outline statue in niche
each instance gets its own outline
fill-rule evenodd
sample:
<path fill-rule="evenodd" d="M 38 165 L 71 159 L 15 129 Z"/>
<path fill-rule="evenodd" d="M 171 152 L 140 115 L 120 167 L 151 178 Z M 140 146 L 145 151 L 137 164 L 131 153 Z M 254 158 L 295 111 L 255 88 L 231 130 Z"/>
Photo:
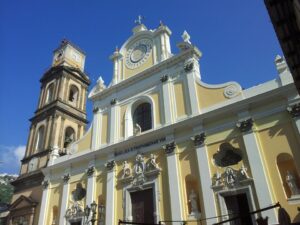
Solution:
<path fill-rule="evenodd" d="M 292 171 L 287 171 L 286 180 L 287 183 L 291 192 L 292 197 L 294 195 L 299 195 L 300 193 L 300 191 L 298 187 L 297 188 L 296 180 L 295 176 L 290 172 Z"/>
<path fill-rule="evenodd" d="M 197 196 L 194 190 L 192 189 L 190 194 L 189 195 L 189 202 L 191 207 L 191 211 L 190 215 L 193 216 L 198 216 L 199 214 L 199 212 L 197 200 Z"/>
<path fill-rule="evenodd" d="M 147 170 L 150 171 L 159 169 L 158 164 L 156 162 L 156 158 L 154 154 L 152 154 L 151 153 L 150 158 L 147 164 Z"/>
<path fill-rule="evenodd" d="M 72 198 L 74 202 L 76 202 L 80 201 L 84 198 L 86 194 L 86 190 L 83 188 L 81 183 L 77 183 L 76 185 L 76 189 L 73 191 L 72 192 Z"/>
<path fill-rule="evenodd" d="M 241 175 L 246 178 L 248 178 L 246 179 L 250 178 L 247 172 L 248 169 L 243 165 L 242 166 L 240 170 Z"/>
<path fill-rule="evenodd" d="M 125 178 L 130 176 L 131 174 L 131 170 L 129 165 L 127 161 L 124 161 L 123 164 L 123 173 L 122 178 Z"/>
<path fill-rule="evenodd" d="M 232 186 L 234 185 L 236 177 L 235 179 L 235 177 L 233 169 L 229 167 L 227 167 L 225 171 L 226 179 L 226 181 L 227 185 Z"/>
<path fill-rule="evenodd" d="M 134 134 L 136 135 L 140 134 L 142 130 L 139 124 L 137 122 L 134 127 Z"/>

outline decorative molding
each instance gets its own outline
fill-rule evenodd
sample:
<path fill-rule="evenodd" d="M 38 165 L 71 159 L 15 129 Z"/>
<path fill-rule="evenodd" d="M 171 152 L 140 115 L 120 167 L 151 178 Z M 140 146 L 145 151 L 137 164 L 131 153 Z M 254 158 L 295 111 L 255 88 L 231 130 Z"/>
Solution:
<path fill-rule="evenodd" d="M 212 178 L 212 188 L 225 189 L 225 188 L 229 189 L 234 188 L 240 186 L 242 186 L 244 181 L 248 181 L 253 179 L 250 177 L 249 176 L 247 172 L 248 169 L 242 165 L 240 169 L 236 170 L 230 167 L 226 167 L 223 173 L 222 174 L 218 172 L 214 174 L 214 175 Z"/>
<path fill-rule="evenodd" d="M 238 164 L 242 159 L 242 153 L 240 150 L 240 149 L 233 147 L 230 143 L 226 142 L 224 143 L 223 143 L 219 146 L 219 150 L 214 154 L 213 155 L 212 160 L 213 158 L 213 163 L 217 166 L 222 168 Z"/>
<path fill-rule="evenodd" d="M 163 146 L 163 150 L 164 149 L 166 154 L 170 154 L 173 153 L 176 147 L 176 143 L 175 142 L 171 142 Z"/>
<path fill-rule="evenodd" d="M 105 167 L 108 169 L 106 170 L 110 170 L 109 171 L 114 169 L 115 165 L 115 160 L 111 160 L 113 161 L 108 161 L 105 165 Z"/>
<path fill-rule="evenodd" d="M 300 116 L 300 103 L 298 103 L 287 107 L 287 111 L 290 113 L 293 118 Z"/>
<path fill-rule="evenodd" d="M 185 63 L 184 67 L 184 71 L 187 72 L 189 72 L 193 70 L 194 66 L 194 62 L 192 61 L 187 61 L 189 62 Z"/>
<path fill-rule="evenodd" d="M 66 210 L 65 217 L 68 221 L 76 220 L 84 217 L 84 213 L 83 208 L 79 203 L 75 202 L 73 202 L 75 203 L 70 206 L 72 207 L 70 207 Z"/>
<path fill-rule="evenodd" d="M 198 134 L 193 137 L 191 137 L 191 139 L 194 143 L 195 146 L 199 146 L 203 144 L 206 138 L 206 136 L 204 132 L 203 132 L 199 134 Z"/>
<path fill-rule="evenodd" d="M 131 170 L 130 166 L 127 161 L 123 161 L 122 178 L 119 180 L 123 183 L 131 183 L 133 187 L 138 187 L 139 189 L 143 189 L 143 186 L 145 182 L 154 178 L 157 177 L 161 170 L 156 162 L 156 156 L 153 154 L 149 155 L 151 156 L 145 164 L 144 156 L 141 154 L 137 154 L 136 157 L 135 163 L 132 170 Z"/>
<path fill-rule="evenodd" d="M 117 103 L 117 99 L 115 98 L 113 98 L 110 102 L 111 105 L 115 105 Z"/>
<path fill-rule="evenodd" d="M 99 111 L 99 107 L 94 107 L 93 109 L 93 113 L 97 113 Z"/>
<path fill-rule="evenodd" d="M 253 121 L 252 118 L 247 119 L 242 121 L 237 122 L 236 126 L 239 128 L 241 132 L 246 132 L 251 130 L 253 125 Z"/>
<path fill-rule="evenodd" d="M 169 77 L 168 75 L 163 75 L 160 79 L 161 82 L 163 83 L 167 81 L 168 81 Z"/>
<path fill-rule="evenodd" d="M 70 178 L 70 174 L 68 173 L 62 176 L 62 178 L 64 183 L 67 184 Z"/>
<path fill-rule="evenodd" d="M 241 90 L 240 86 L 237 84 L 234 83 L 228 86 L 224 89 L 224 96 L 227 98 L 232 98 L 237 96 L 237 94 L 238 96 Z"/>
<path fill-rule="evenodd" d="M 49 185 L 49 181 L 48 180 L 44 180 L 41 185 L 42 185 L 43 190 L 47 189 Z"/>
<path fill-rule="evenodd" d="M 91 166 L 87 168 L 86 171 L 87 176 L 89 177 L 93 175 L 95 171 L 95 167 L 93 166 Z"/>

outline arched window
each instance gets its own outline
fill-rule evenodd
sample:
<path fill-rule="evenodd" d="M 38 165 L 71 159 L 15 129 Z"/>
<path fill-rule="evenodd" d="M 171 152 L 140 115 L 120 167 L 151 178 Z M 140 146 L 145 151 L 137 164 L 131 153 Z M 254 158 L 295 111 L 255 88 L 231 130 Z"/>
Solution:
<path fill-rule="evenodd" d="M 50 84 L 47 90 L 46 104 L 51 102 L 53 100 L 54 94 L 54 84 L 52 84 L 54 83 Z"/>
<path fill-rule="evenodd" d="M 68 99 L 68 101 L 74 104 L 76 104 L 77 100 L 78 100 L 79 92 L 77 87 L 73 85 L 70 87 Z"/>
<path fill-rule="evenodd" d="M 62 147 L 67 148 L 70 144 L 71 143 L 75 141 L 75 132 L 73 128 L 69 127 L 67 127 L 65 131 L 64 142 L 64 146 Z"/>
<path fill-rule="evenodd" d="M 43 150 L 44 140 L 44 126 L 40 126 L 37 133 L 36 138 L 36 142 L 35 149 L 36 151 L 40 151 Z"/>
<path fill-rule="evenodd" d="M 138 105 L 133 114 L 133 125 L 134 129 L 140 130 L 140 132 L 142 132 L 148 130 L 152 128 L 152 115 L 151 104 L 149 103 L 143 103 L 139 105 Z"/>
<path fill-rule="evenodd" d="M 290 154 L 286 153 L 282 153 L 277 156 L 277 166 L 279 171 L 283 186 L 285 192 L 287 197 L 289 198 L 293 195 L 297 195 L 300 194 L 300 180 L 299 175 L 295 166 L 294 160 L 292 156 Z"/>

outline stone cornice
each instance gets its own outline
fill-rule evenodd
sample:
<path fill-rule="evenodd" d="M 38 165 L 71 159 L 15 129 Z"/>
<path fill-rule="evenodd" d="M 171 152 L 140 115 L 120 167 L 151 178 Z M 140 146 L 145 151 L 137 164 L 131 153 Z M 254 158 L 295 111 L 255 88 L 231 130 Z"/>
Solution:
<path fill-rule="evenodd" d="M 90 85 L 90 81 L 88 75 L 78 69 L 74 67 L 62 66 L 61 65 L 59 66 L 50 67 L 44 74 L 40 80 L 41 83 L 43 83 L 49 79 L 53 79 L 54 75 L 55 77 L 60 76 L 55 74 L 57 74 L 64 71 L 69 72 L 67 73 L 73 76 L 71 77 L 77 78 L 75 79 L 79 80 L 88 86 Z M 81 76 L 76 75 L 75 72 L 79 74 Z M 64 76 L 64 74 L 59 75 L 62 76 Z"/>
<path fill-rule="evenodd" d="M 184 62 L 187 58 L 192 57 L 199 57 L 199 50 L 195 47 L 193 47 L 189 49 L 171 57 L 139 73 L 112 86 L 111 87 L 104 90 L 103 91 L 92 96 L 89 98 L 93 101 L 100 100 L 113 94 L 120 89 L 123 89 L 139 81 L 151 76 L 156 73 L 160 72 L 160 71 L 170 67 L 175 66 L 179 61 Z"/>
<path fill-rule="evenodd" d="M 47 149 L 42 151 L 41 151 L 31 155 L 27 157 L 25 157 L 20 161 L 23 163 L 25 163 L 31 160 L 32 158 L 44 156 L 49 154 L 48 153 L 52 150 L 48 149 Z"/>

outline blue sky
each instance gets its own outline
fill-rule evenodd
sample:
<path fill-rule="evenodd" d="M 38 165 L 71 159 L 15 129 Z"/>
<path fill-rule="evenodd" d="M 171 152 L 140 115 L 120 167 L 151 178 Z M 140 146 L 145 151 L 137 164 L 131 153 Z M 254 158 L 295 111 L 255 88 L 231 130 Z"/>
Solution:
<path fill-rule="evenodd" d="M 34 0 L 16 0 L 12 1 L 0 0 L 0 75 L 1 79 L 0 98 L 0 172 L 19 173 L 19 159 L 23 157 L 24 147 L 26 143 L 30 124 L 28 119 L 32 117 L 36 109 L 40 88 L 39 79 L 51 64 L 53 51 L 63 38 L 67 38 L 85 51 L 87 55 L 85 70 L 89 75 L 92 82 L 91 89 L 100 74 L 104 79 L 106 84 L 110 83 L 112 72 L 112 64 L 109 58 L 116 46 L 121 46 L 131 34 L 131 30 L 134 26 L 134 21 L 140 13 L 145 17 L 144 24 L 150 29 L 157 28 L 161 19 L 173 32 L 171 39 L 173 52 L 177 53 L 176 43 L 180 42 L 183 31 L 187 30 L 191 37 L 191 41 L 202 51 L 203 55 L 200 61 L 202 80 L 207 83 L 220 83 L 234 80 L 240 83 L 244 89 L 276 78 L 277 74 L 274 64 L 275 54 L 282 54 L 265 6 L 261 0 L 243 1 L 239 0 L 221 1 L 191 0 L 182 1 L 176 0 L 155 0 L 151 1 L 129 0 L 102 1 L 92 0 L 87 1 L 79 0 L 51 0 L 46 1 Z M 91 102 L 88 102 L 88 118 L 91 122 Z"/>

